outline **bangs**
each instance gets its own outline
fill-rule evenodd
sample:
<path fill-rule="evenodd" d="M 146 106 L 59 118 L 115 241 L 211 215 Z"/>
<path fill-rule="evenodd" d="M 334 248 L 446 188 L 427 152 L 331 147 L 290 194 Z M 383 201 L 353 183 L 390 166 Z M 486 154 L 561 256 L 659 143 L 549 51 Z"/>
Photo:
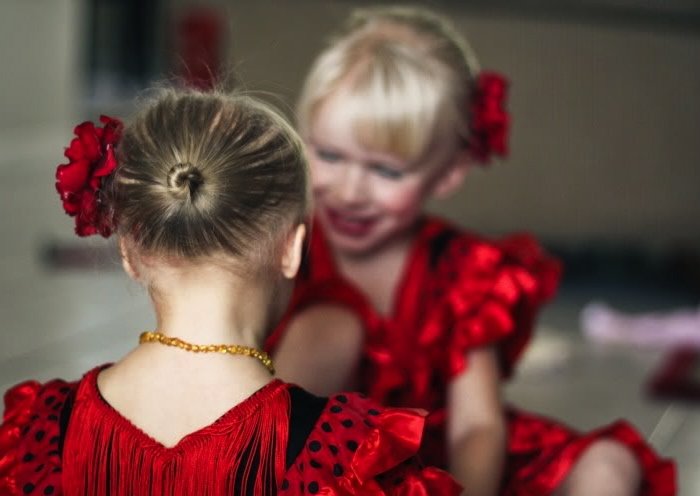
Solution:
<path fill-rule="evenodd" d="M 446 104 L 446 95 L 449 95 L 450 75 L 440 68 L 426 62 L 415 53 L 398 52 L 394 47 L 385 46 L 375 52 L 373 57 L 362 57 L 345 70 L 331 71 L 332 65 L 322 62 L 317 68 L 317 75 L 311 79 L 322 84 L 316 84 L 312 95 L 309 86 L 302 99 L 302 116 L 300 124 L 304 132 L 324 103 L 332 99 L 336 114 L 350 128 L 359 145 L 367 149 L 396 156 L 401 159 L 411 161 L 421 159 L 437 136 L 447 136 L 455 134 L 455 121 L 459 119 L 457 110 Z"/>
<path fill-rule="evenodd" d="M 469 135 L 469 118 L 468 99 L 470 91 L 469 71 L 461 50 L 443 39 L 438 33 L 425 35 L 402 23 L 389 21 L 366 23 L 338 40 L 316 59 L 304 84 L 298 106 L 297 117 L 300 131 L 305 138 L 309 137 L 312 124 L 325 104 L 332 99 L 333 117 L 341 125 L 350 130 L 357 144 L 368 150 L 395 156 L 406 161 L 420 161 L 438 144 L 454 148 Z M 435 54 L 446 50 L 449 56 L 439 57 Z"/>
<path fill-rule="evenodd" d="M 444 85 L 439 75 L 429 73 L 425 64 L 418 67 L 414 64 L 397 64 L 394 60 L 377 57 L 374 64 L 367 64 L 359 69 L 340 92 L 343 96 L 338 103 L 344 107 L 343 115 L 360 145 L 368 149 L 397 156 L 404 160 L 411 161 L 419 159 L 428 148 L 437 133 L 445 127 L 438 121 L 453 118 L 444 113 L 443 95 L 445 94 Z"/>

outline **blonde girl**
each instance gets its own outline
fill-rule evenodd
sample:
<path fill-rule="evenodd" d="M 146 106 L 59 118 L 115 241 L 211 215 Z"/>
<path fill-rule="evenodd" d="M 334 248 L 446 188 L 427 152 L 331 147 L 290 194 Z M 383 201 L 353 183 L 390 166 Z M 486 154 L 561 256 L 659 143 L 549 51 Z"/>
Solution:
<path fill-rule="evenodd" d="M 507 151 L 506 139 L 509 120 L 504 104 L 507 82 L 498 74 L 481 71 L 471 48 L 446 20 L 428 11 L 397 6 L 358 10 L 315 61 L 306 80 L 299 103 L 298 120 L 311 165 L 316 217 L 307 260 L 303 266 L 290 313 L 269 341 L 283 377 L 318 392 L 329 392 L 352 385 L 384 405 L 422 408 L 431 412 L 421 454 L 426 461 L 447 467 L 473 496 L 570 494 L 602 495 L 675 494 L 674 465 L 656 456 L 624 421 L 586 434 L 578 433 L 560 423 L 504 407 L 500 390 L 530 336 L 538 310 L 556 289 L 560 268 L 528 234 L 491 241 L 422 212 L 427 199 L 447 196 L 461 185 L 469 169 Z"/>

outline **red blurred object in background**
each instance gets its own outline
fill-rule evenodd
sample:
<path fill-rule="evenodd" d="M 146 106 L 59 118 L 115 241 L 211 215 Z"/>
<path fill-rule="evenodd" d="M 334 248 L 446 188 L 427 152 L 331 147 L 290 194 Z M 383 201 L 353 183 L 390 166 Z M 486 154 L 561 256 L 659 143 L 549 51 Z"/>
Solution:
<path fill-rule="evenodd" d="M 681 348 L 668 353 L 661 365 L 653 374 L 647 385 L 647 389 L 652 396 L 660 398 L 673 400 L 677 399 L 700 402 L 700 350 L 689 348 Z"/>
<path fill-rule="evenodd" d="M 209 8 L 196 7 L 188 9 L 181 15 L 177 23 L 176 40 L 177 53 L 180 66 L 179 73 L 185 83 L 189 86 L 201 89 L 211 89 L 219 80 L 221 75 L 224 35 L 224 18 L 219 11 Z"/>

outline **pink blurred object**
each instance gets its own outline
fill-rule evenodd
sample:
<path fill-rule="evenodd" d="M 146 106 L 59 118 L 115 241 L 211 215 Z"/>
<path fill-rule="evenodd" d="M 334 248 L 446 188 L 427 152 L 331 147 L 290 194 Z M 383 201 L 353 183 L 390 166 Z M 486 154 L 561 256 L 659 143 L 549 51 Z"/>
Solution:
<path fill-rule="evenodd" d="M 621 312 L 613 309 L 606 304 L 595 302 L 585 306 L 581 312 L 580 319 L 580 326 L 585 336 L 592 341 L 603 343 L 618 344 L 627 344 L 645 348 L 667 349 L 680 347 L 700 349 L 700 307 L 696 309 L 688 308 L 665 313 L 647 313 L 634 315 Z"/>

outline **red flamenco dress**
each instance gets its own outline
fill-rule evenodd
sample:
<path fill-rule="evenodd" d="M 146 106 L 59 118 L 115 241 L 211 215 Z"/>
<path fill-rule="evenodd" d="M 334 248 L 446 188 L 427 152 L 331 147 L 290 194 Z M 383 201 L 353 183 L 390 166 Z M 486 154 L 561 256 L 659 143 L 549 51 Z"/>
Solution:
<path fill-rule="evenodd" d="M 420 467 L 414 456 L 419 447 L 425 418 L 413 410 L 387 409 L 358 394 L 341 394 L 328 398 L 320 398 L 279 380 L 274 380 L 208 426 L 186 436 L 173 447 L 165 447 L 137 428 L 108 404 L 99 393 L 96 380 L 100 367 L 85 374 L 81 381 L 72 383 L 56 380 L 43 385 L 28 381 L 9 390 L 5 396 L 5 411 L 0 433 L 0 495 L 188 495 L 295 495 L 318 494 L 328 496 L 373 495 L 458 495 L 461 488 L 442 470 Z"/>
<path fill-rule="evenodd" d="M 554 293 L 559 281 L 560 267 L 557 261 L 545 255 L 535 240 L 528 235 L 516 235 L 495 243 L 459 230 L 439 219 L 429 218 L 424 220 L 410 253 L 394 299 L 393 309 L 389 317 L 378 314 L 360 291 L 343 278 L 336 267 L 320 226 L 314 225 L 309 255 L 303 266 L 288 315 L 268 341 L 268 350 L 273 351 L 284 332 L 286 321 L 296 312 L 316 303 L 331 303 L 345 305 L 357 313 L 364 322 L 366 333 L 360 365 L 353 383 L 357 389 L 383 405 L 420 408 L 430 411 L 420 455 L 423 461 L 446 468 L 445 426 L 446 422 L 446 391 L 449 381 L 467 367 L 466 356 L 469 349 L 496 344 L 504 376 L 508 377 L 530 338 L 538 310 Z M 664 496 L 676 494 L 675 469 L 673 463 L 659 458 L 627 423 L 621 421 L 589 433 L 577 432 L 555 421 L 509 408 L 507 412 L 508 432 L 507 455 L 502 495 L 539 496 L 551 494 L 562 481 L 585 448 L 598 439 L 614 439 L 627 445 L 636 455 L 644 471 L 643 496 Z"/>

